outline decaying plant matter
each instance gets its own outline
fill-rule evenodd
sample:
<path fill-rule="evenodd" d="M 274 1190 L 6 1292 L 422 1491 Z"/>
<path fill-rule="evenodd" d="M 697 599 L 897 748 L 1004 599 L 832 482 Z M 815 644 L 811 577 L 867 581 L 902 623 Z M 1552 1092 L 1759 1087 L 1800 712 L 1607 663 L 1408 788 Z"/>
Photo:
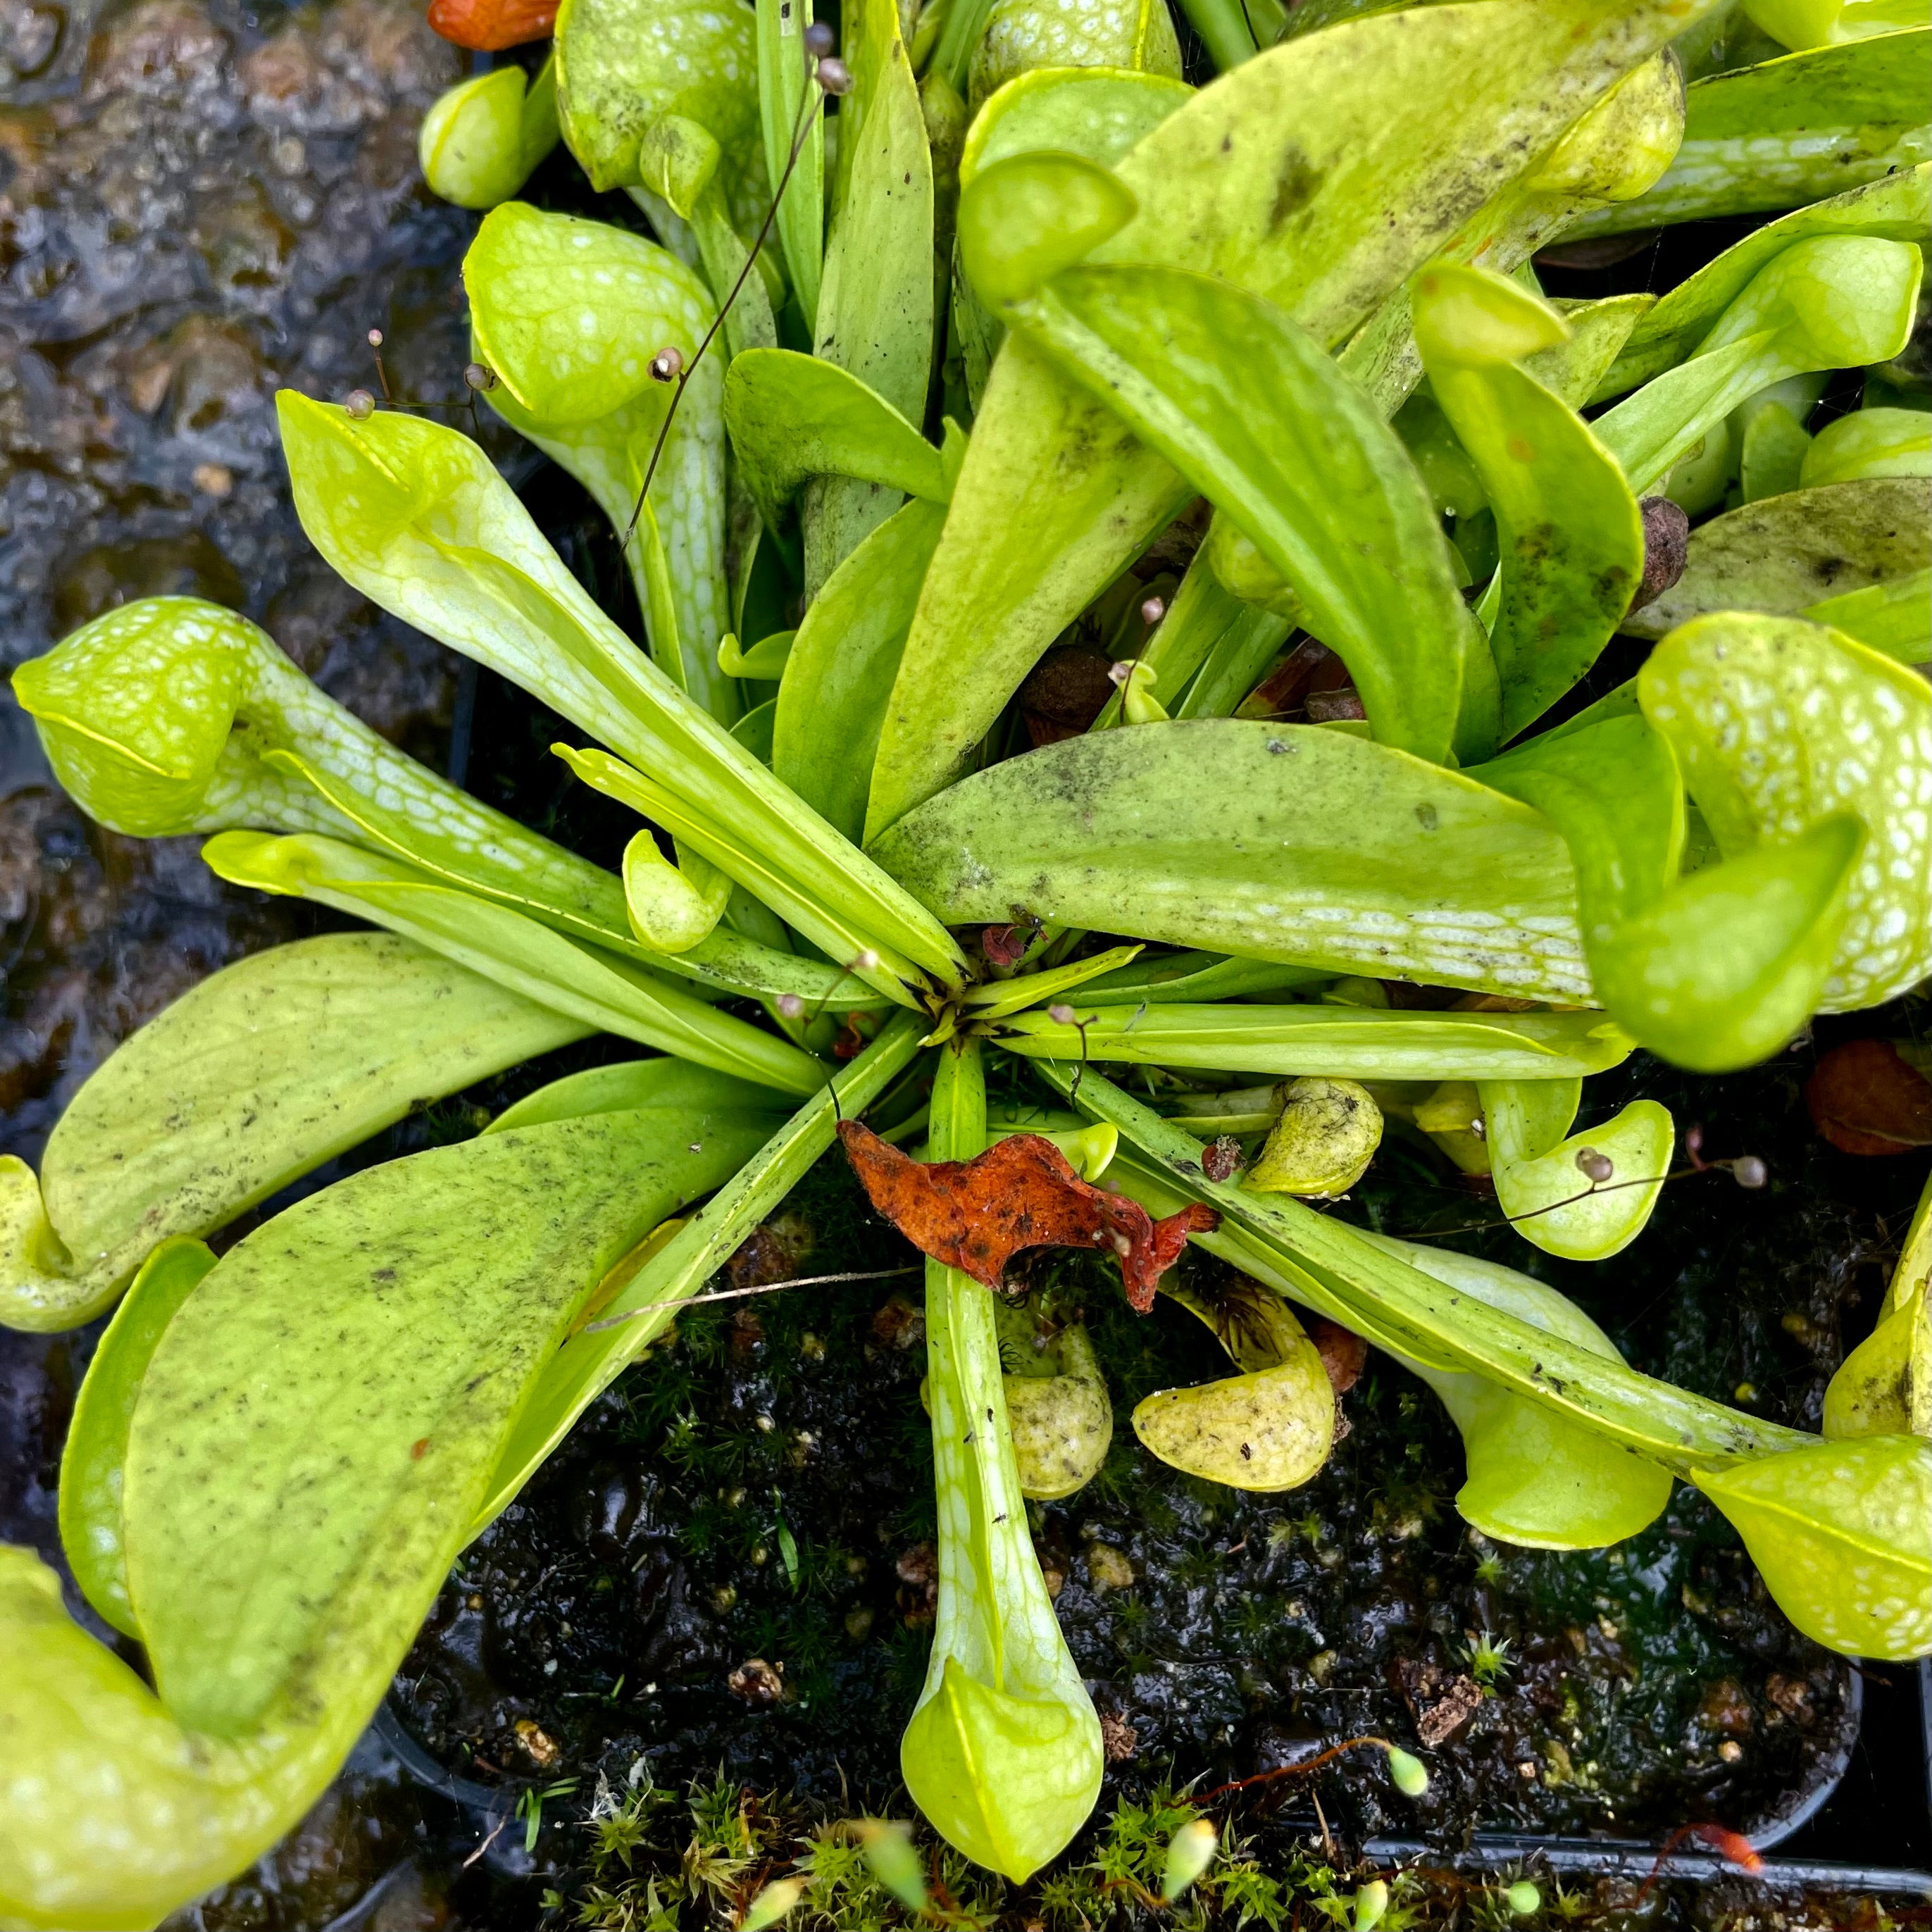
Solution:
<path fill-rule="evenodd" d="M 0 1551 L 0 1923 L 68 1928 L 145 1926 L 243 1866 L 313 1802 L 366 1723 L 454 1558 L 836 1138 L 927 1264 L 928 1392 L 939 1485 L 938 1610 L 929 1676 L 903 1745 L 907 1787 L 953 1846 L 1022 1879 L 1067 1844 L 1100 1787 L 1101 1733 L 1040 1575 L 1024 1498 L 1076 1487 L 1106 1448 L 1106 1394 L 1074 1334 L 1037 1376 L 1005 1370 L 996 1288 L 1012 1252 L 1045 1241 L 1112 1246 L 1139 1308 L 1190 1238 L 1242 1271 L 1248 1303 L 1206 1306 L 1238 1372 L 1136 1410 L 1140 1439 L 1190 1469 L 1267 1490 L 1306 1480 L 1333 1439 L 1330 1377 L 1288 1300 L 1364 1336 L 1431 1385 L 1463 1433 L 1468 1520 L 1514 1543 L 1576 1549 L 1631 1535 L 1688 1481 L 1730 1518 L 1792 1621 L 1840 1651 L 1899 1659 L 1932 1648 L 1924 1213 L 1875 1333 L 1839 1372 L 1818 1437 L 1766 1424 L 1634 1372 L 1581 1310 L 1526 1274 L 1366 1234 L 1329 1209 L 1394 1130 L 1432 1143 L 1548 1252 L 1605 1261 L 1641 1234 L 1677 1140 L 1654 1101 L 1575 1132 L 1585 1083 L 1635 1050 L 1721 1072 L 1777 1051 L 1813 1016 L 1891 1000 L 1932 968 L 1932 758 L 1922 270 L 1924 27 L 1892 8 L 1748 1 L 1763 60 L 1725 68 L 1712 0 L 1187 2 L 1220 78 L 1189 86 L 1167 14 L 1100 16 L 1061 0 L 848 0 L 842 50 L 792 1 L 564 0 L 541 72 L 504 67 L 454 90 L 422 130 L 431 184 L 485 214 L 464 266 L 479 396 L 586 487 L 622 537 L 645 623 L 643 649 L 584 592 L 476 442 L 406 409 L 284 394 L 282 440 L 304 528 L 350 585 L 566 718 L 572 772 L 638 817 L 615 874 L 495 812 L 376 738 L 233 613 L 175 598 L 110 610 L 16 676 L 62 783 L 100 823 L 138 836 L 199 832 L 218 875 L 364 922 L 230 967 L 165 1011 L 94 1072 L 30 1170 L 0 1162 L 0 1320 L 58 1330 L 116 1308 L 80 1395 L 62 1472 L 62 1536 L 88 1601 L 146 1651 L 153 1688 L 68 1619 L 52 1573 L 26 1550 Z M 285 1208 L 216 1258 L 205 1238 L 422 1101 L 596 1032 L 650 1054 L 541 1089 L 471 1140 L 368 1168 Z M 1774 215 L 1660 299 L 1546 300 L 1531 258 L 1559 241 L 1738 211 Z M 512 200 L 560 136 L 613 213 L 590 222 Z M 543 10 L 473 5 L 442 24 L 480 47 L 542 35 Z M 1657 640 L 1637 675 L 1583 704 L 1576 692 L 1618 631 Z M 1868 404 L 1810 433 L 1826 376 L 1856 369 Z"/>

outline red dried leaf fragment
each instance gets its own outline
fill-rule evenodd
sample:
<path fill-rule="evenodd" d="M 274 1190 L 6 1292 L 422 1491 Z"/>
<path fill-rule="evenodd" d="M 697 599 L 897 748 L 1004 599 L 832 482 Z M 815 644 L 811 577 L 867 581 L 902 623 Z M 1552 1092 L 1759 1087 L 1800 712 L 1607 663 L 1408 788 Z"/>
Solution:
<path fill-rule="evenodd" d="M 1335 1395 L 1347 1394 L 1359 1378 L 1366 1364 L 1367 1343 L 1362 1336 L 1325 1317 L 1310 1315 L 1304 1318 L 1304 1328 L 1321 1358 Z"/>
<path fill-rule="evenodd" d="M 1713 1823 L 1700 1822 L 1688 1826 L 1689 1833 L 1717 1851 L 1724 1858 L 1748 1873 L 1756 1873 L 1762 1869 L 1764 1860 L 1746 1838 L 1731 1828 Z"/>
<path fill-rule="evenodd" d="M 860 1123 L 847 1120 L 838 1126 L 840 1140 L 872 1204 L 922 1252 L 991 1288 L 998 1288 L 1007 1260 L 1021 1250 L 1045 1245 L 1109 1248 L 1118 1256 L 1130 1304 L 1142 1313 L 1151 1308 L 1158 1280 L 1178 1258 L 1190 1233 L 1218 1226 L 1218 1216 L 1197 1204 L 1156 1222 L 1138 1204 L 1082 1181 L 1052 1142 L 1035 1135 L 1012 1136 L 968 1162 L 920 1162 L 880 1138 Z"/>
<path fill-rule="evenodd" d="M 476 51 L 497 52 L 544 38 L 552 32 L 559 0 L 430 0 L 427 20 L 434 32 L 454 44 Z"/>
<path fill-rule="evenodd" d="M 1632 1904 L 1640 1906 L 1654 1888 L 1668 1860 L 1678 1846 L 1693 1839 L 1708 1846 L 1729 1862 L 1750 1874 L 1761 1872 L 1764 1861 L 1748 1839 L 1731 1828 L 1713 1823 L 1698 1822 L 1681 1826 L 1669 1834 L 1660 1846 L 1654 1864 Z"/>
<path fill-rule="evenodd" d="M 1896 1154 L 1932 1144 L 1932 1083 L 1904 1060 L 1888 1041 L 1865 1038 L 1835 1046 L 1822 1056 L 1804 1090 L 1807 1108 L 1818 1131 L 1834 1146 L 1849 1154 L 1868 1156 Z"/>
<path fill-rule="evenodd" d="M 1220 1226 L 1219 1214 L 1201 1204 L 1190 1204 L 1186 1208 L 1151 1223 L 1150 1264 L 1144 1274 L 1144 1287 L 1138 1286 L 1128 1258 L 1123 1258 L 1122 1270 L 1130 1304 L 1140 1313 L 1150 1310 L 1159 1280 L 1177 1263 L 1191 1233 L 1213 1232 Z"/>
<path fill-rule="evenodd" d="M 1037 927 L 1017 924 L 987 925 L 981 933 L 981 946 L 986 958 L 997 967 L 1012 967 L 1019 964 L 1037 936 Z"/>
<path fill-rule="evenodd" d="M 1350 683 L 1347 668 L 1333 651 L 1311 638 L 1304 637 L 1274 666 L 1239 706 L 1239 716 L 1267 718 L 1288 716 L 1303 709 L 1310 693 L 1330 692 Z"/>

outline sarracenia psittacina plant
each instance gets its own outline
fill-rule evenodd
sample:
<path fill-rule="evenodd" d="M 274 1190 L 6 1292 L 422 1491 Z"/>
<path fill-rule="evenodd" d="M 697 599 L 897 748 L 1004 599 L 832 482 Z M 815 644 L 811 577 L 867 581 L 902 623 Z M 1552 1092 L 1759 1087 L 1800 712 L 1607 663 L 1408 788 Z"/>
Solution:
<path fill-rule="evenodd" d="M 146 1646 L 158 1690 L 101 1648 L 68 1618 L 53 1576 L 29 1552 L 4 1551 L 0 1613 L 11 1666 L 0 1685 L 0 1909 L 13 1922 L 42 1928 L 144 1926 L 242 1868 L 306 1810 L 366 1724 L 451 1564 L 584 1410 L 830 1146 L 837 1112 L 864 1106 L 907 1064 L 920 1028 L 908 1015 L 790 1120 L 720 1079 L 721 1099 L 700 1100 L 670 1060 L 643 1063 L 640 1093 L 367 1171 L 287 1211 L 217 1262 L 198 1243 L 171 1242 L 155 1250 L 100 1348 L 64 1464 L 63 1528 L 86 1590 L 109 1619 Z M 682 1082 L 670 1105 L 611 1106 L 650 1097 L 652 1071 Z M 694 1196 L 717 1190 L 668 1240 L 652 1231 Z"/>
<path fill-rule="evenodd" d="M 1287 1198 L 1210 1180 L 1202 1168 L 1202 1145 L 1098 1075 L 1062 1065 L 1049 1075 L 1081 1110 L 1119 1129 L 1124 1147 L 1121 1180 L 1143 1168 L 1150 1203 L 1162 1207 L 1174 1195 L 1214 1208 L 1220 1229 L 1198 1237 L 1277 1288 L 1426 1369 L 1467 1373 L 1565 1425 L 1559 1432 L 1498 1430 L 1479 1407 L 1444 1393 L 1472 1445 L 1472 1479 L 1492 1493 L 1524 1486 L 1538 1514 L 1606 1504 L 1593 1483 L 1563 1484 L 1546 1460 L 1567 1450 L 1574 1432 L 1617 1456 L 1628 1451 L 1705 1491 L 1738 1528 L 1780 1608 L 1816 1640 L 1854 1654 L 1916 1657 L 1932 1646 L 1932 1548 L 1924 1532 L 1932 1502 L 1932 1444 L 1912 1434 L 1873 1434 L 1834 1442 L 1763 1423 L 1627 1370 L 1588 1324 L 1532 1281 L 1509 1293 L 1491 1264 L 1379 1241 Z M 1648 1510 L 1616 1533 L 1628 1534 L 1662 1509 L 1668 1483 L 1654 1490 Z"/>
<path fill-rule="evenodd" d="M 639 526 L 626 550 L 655 662 L 699 704 L 727 724 L 737 716 L 738 686 L 718 667 L 718 646 L 730 626 L 725 572 L 726 495 L 721 364 L 709 358 L 690 367 L 716 309 L 702 279 L 662 246 L 604 224 L 550 214 L 512 202 L 486 218 L 464 264 L 476 352 L 496 378 L 486 398 L 508 423 L 579 479 L 620 532 L 637 517 Z M 687 372 L 674 391 L 665 374 L 668 353 Z"/>
<path fill-rule="evenodd" d="M 547 60 L 533 82 L 521 67 L 512 64 L 474 76 L 441 96 L 423 121 L 418 138 L 418 158 L 425 180 L 436 194 L 464 208 L 489 208 L 516 194 L 559 140 L 554 58 Z"/>
<path fill-rule="evenodd" d="M 1063 1848 L 1086 1818 L 1098 1794 L 1103 1763 L 1099 1720 L 1062 1636 L 1035 1552 L 1009 1429 L 993 1294 L 962 1270 L 928 1261 L 926 1316 L 928 1376 L 938 1513 L 939 1598 L 928 1676 L 902 1745 L 902 1772 L 914 1802 L 952 1844 L 980 1862 L 1022 1881 Z M 940 1047 L 933 1083 L 928 1150 L 934 1160 L 970 1160 L 985 1144 L 986 1109 L 980 1042 L 966 1039 Z"/>
<path fill-rule="evenodd" d="M 1174 1296 L 1213 1329 L 1240 1372 L 1212 1383 L 1154 1392 L 1137 1405 L 1132 1418 L 1136 1436 L 1151 1454 L 1190 1474 L 1236 1488 L 1275 1492 L 1298 1487 L 1310 1479 L 1327 1460 L 1336 1432 L 1336 1390 L 1319 1353 L 1282 1301 L 1262 1287 L 1250 1282 L 1225 1290 L 1211 1302 L 1178 1288 Z"/>
<path fill-rule="evenodd" d="M 1799 208 L 1840 190 L 1895 178 L 1926 159 L 1925 115 L 1921 82 L 1932 47 L 1924 8 L 1916 0 L 1759 0 L 1743 10 L 1794 50 L 1790 56 L 1697 78 L 1685 92 L 1682 144 L 1662 177 L 1640 196 L 1580 214 L 1570 232 L 1579 238 L 1645 230 L 1674 222 Z"/>
<path fill-rule="evenodd" d="M 1801 442 L 1799 373 L 1883 362 L 1904 339 L 1924 225 L 1927 170 L 1900 171 L 1768 224 L 1655 304 L 1623 297 L 1558 314 L 1531 286 L 1529 254 L 1612 205 L 1636 208 L 1679 137 L 1670 42 L 1712 10 L 1704 0 L 1492 0 L 1390 10 L 1254 50 L 1217 18 L 1228 68 L 1200 88 L 1180 79 L 1164 18 L 1107 24 L 1068 0 L 950 7 L 937 33 L 862 0 L 844 13 L 844 61 L 806 9 L 568 0 L 552 52 L 557 122 L 610 222 L 508 202 L 546 135 L 547 82 L 466 88 L 430 118 L 428 165 L 458 198 L 494 211 L 465 262 L 473 388 L 572 470 L 627 542 L 646 651 L 589 597 L 467 438 L 364 396 L 292 395 L 280 417 L 298 510 L 344 578 L 382 607 L 530 692 L 567 720 L 580 777 L 639 814 L 616 877 L 488 810 L 373 737 L 240 618 L 158 599 L 102 618 L 22 669 L 17 690 L 58 774 L 102 822 L 140 836 L 198 832 L 230 880 L 294 893 L 388 929 L 339 934 L 270 952 L 215 976 L 112 1054 L 47 1142 L 0 1172 L 0 1320 L 52 1329 L 90 1317 L 126 1291 L 77 1400 L 63 1474 L 63 1540 L 104 1616 L 146 1645 L 152 1691 L 64 1618 L 46 1571 L 16 1551 L 0 1574 L 0 1920 L 36 1928 L 148 1925 L 246 1863 L 313 1801 L 380 1698 L 451 1562 L 692 1294 L 859 1115 L 964 1160 L 983 1134 L 981 1069 L 1029 1066 L 1113 1124 L 1090 1141 L 1020 1144 L 1054 1226 L 1114 1248 L 1138 1303 L 1191 1232 L 1264 1284 L 1348 1325 L 1424 1375 L 1462 1428 L 1469 1466 L 1460 1506 L 1517 1542 L 1584 1547 L 1649 1521 L 1674 1478 L 1719 1503 L 1802 1628 L 1840 1648 L 1900 1656 L 1924 1646 L 1924 1447 L 1899 1435 L 1862 1359 L 1820 1443 L 1685 1396 L 1618 1362 L 1600 1332 L 1536 1282 L 1451 1257 L 1405 1256 L 1298 1202 L 1348 1186 L 1374 1138 L 1368 1106 L 1479 1148 L 1508 1214 L 1555 1252 L 1614 1255 L 1639 1233 L 1668 1162 L 1672 1124 L 1654 1102 L 1577 1133 L 1583 1083 L 1644 1044 L 1687 1065 L 1728 1067 L 1779 1047 L 1814 1011 L 1870 1005 L 1932 967 L 1926 914 L 1927 698 L 1886 639 L 1927 556 L 1875 538 L 1843 542 L 1841 601 L 1779 576 L 1754 538 L 1715 521 L 1632 685 L 1540 734 L 1665 575 L 1634 522 L 1637 498 L 1747 403 L 1769 425 L 1746 458 L 1754 480 L 1839 463 L 1855 479 L 1744 503 L 1880 505 L 1901 529 L 1899 426 L 1884 420 Z M 974 1858 L 1025 1874 L 1066 1844 L 1099 1775 L 1094 1722 L 1030 1549 L 990 1291 L 937 1264 L 929 1292 L 943 1609 L 928 1691 L 908 1732 L 907 1781 L 935 1823 Z M 198 1239 L 378 1131 L 413 1102 L 599 1030 L 656 1051 L 554 1084 L 472 1140 L 366 1169 L 274 1215 L 217 1261 Z M 1274 1417 L 1268 1474 L 1298 1481 L 1333 1426 L 1305 1337 L 1238 1364 L 1292 1398 Z M 1034 731 L 1036 662 L 1056 640 L 1097 641 L 1122 664 L 1119 691 L 1007 756 Z M 1109 1429 L 1104 1390 L 1064 1348 L 1041 1388 L 1076 1398 L 1079 1420 L 1030 1460 L 1042 1492 L 1065 1492 Z M 1338 654 L 1360 715 L 1306 724 L 1257 700 L 1297 664 Z M 1210 1182 L 1199 1142 L 1110 1084 L 1095 1062 L 1240 1143 Z M 1881 1370 L 1923 1330 L 1910 1285 L 1888 1305 Z M 1442 989 L 1404 1009 L 1378 982 Z"/>
<path fill-rule="evenodd" d="M 1822 1420 L 1823 1433 L 1832 1439 L 1904 1432 L 1932 1438 L 1932 1179 L 1928 1179 L 1908 1230 L 1874 1331 L 1844 1360 L 1826 1390 Z"/>

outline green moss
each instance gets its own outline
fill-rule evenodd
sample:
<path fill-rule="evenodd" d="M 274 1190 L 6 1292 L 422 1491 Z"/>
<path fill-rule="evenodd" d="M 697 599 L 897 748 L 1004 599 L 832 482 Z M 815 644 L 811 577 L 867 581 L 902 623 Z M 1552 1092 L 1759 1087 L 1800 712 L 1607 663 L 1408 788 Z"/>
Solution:
<path fill-rule="evenodd" d="M 546 1924 L 556 1932 L 686 1932 L 734 1922 L 754 1893 L 780 1877 L 803 1879 L 806 1895 L 787 1923 L 797 1932 L 890 1932 L 914 1926 L 944 1932 L 1000 1932 L 1026 1926 L 1054 1932 L 1120 1932 L 1158 1927 L 1174 1932 L 1285 1932 L 1290 1926 L 1352 1925 L 1358 1887 L 1375 1877 L 1388 1884 L 1390 1904 L 1381 1924 L 1400 1932 L 1426 1924 L 1494 1929 L 1514 1926 L 1506 1890 L 1522 1873 L 1513 1868 L 1489 1880 L 1436 1884 L 1414 1873 L 1351 1865 L 1337 1850 L 1310 1842 L 1264 1847 L 1221 1807 L 1209 1811 L 1165 1781 L 1115 1805 L 1050 1870 L 1024 1887 L 1013 1886 L 974 1867 L 916 1826 L 914 1840 L 930 1891 L 926 1910 L 916 1913 L 896 1900 L 874 1877 L 850 1820 L 812 1815 L 796 1802 L 752 1795 L 722 1777 L 698 1780 L 681 1796 L 640 1775 L 620 1794 L 602 1787 L 584 1827 L 584 1861 L 568 1888 L 548 1894 Z M 1178 1900 L 1160 1899 L 1169 1846 L 1179 1830 L 1204 1815 L 1216 1821 L 1222 1839 L 1206 1873 Z M 1580 1898 L 1544 1880 L 1544 1913 L 1554 1922 L 1570 1922 L 1582 1908 Z"/>

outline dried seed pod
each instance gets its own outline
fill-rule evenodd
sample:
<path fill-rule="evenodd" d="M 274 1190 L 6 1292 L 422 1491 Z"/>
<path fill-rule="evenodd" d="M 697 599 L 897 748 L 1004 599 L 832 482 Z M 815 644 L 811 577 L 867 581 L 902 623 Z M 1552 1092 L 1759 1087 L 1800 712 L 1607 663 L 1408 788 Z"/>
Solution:
<path fill-rule="evenodd" d="M 1384 1126 L 1382 1112 L 1368 1090 L 1354 1081 L 1304 1076 L 1291 1083 L 1286 1093 L 1282 1112 L 1245 1183 L 1256 1191 L 1286 1192 L 1302 1196 L 1333 1196 L 1343 1192 L 1362 1176 L 1379 1145 Z"/>

